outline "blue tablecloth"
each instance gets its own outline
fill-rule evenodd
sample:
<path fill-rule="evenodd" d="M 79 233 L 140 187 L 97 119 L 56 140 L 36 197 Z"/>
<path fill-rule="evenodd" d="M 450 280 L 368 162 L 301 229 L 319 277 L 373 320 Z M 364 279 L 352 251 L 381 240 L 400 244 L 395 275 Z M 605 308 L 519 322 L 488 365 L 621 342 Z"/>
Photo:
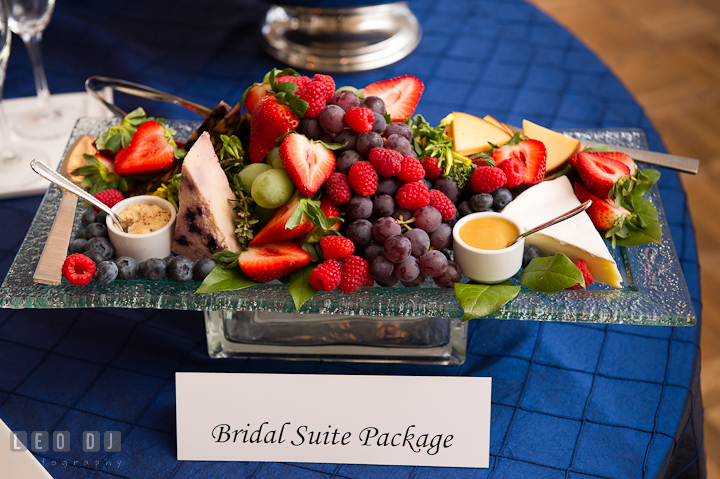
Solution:
<path fill-rule="evenodd" d="M 207 355 L 202 314 L 195 312 L 87 309 L 83 310 L 0 310 L 0 416 L 14 431 L 69 430 L 75 439 L 70 453 L 36 454 L 53 476 L 105 478 L 255 477 L 338 478 L 383 477 L 603 478 L 704 477 L 702 410 L 699 383 L 699 326 L 683 328 L 477 320 L 470 325 L 468 359 L 462 367 L 441 367 L 257 360 L 210 360 Z M 193 371 L 493 376 L 490 468 L 486 470 L 315 464 L 178 462 L 176 458 L 174 372 Z M 555 128 L 641 127 L 646 131 L 651 149 L 663 150 L 661 141 L 636 101 L 596 56 L 545 15 L 521 0 L 412 1 L 425 35 L 413 55 L 380 71 L 336 77 L 338 84 L 362 85 L 408 72 L 420 77 L 427 87 L 418 109 L 433 123 L 452 110 L 492 116 L 517 125 L 524 117 Z M 81 91 L 88 75 L 101 74 L 139 82 L 213 106 L 221 99 L 237 102 L 246 86 L 278 63 L 259 50 L 258 25 L 268 5 L 258 2 L 237 0 L 201 1 L 78 0 L 59 2 L 42 45 L 52 92 Z M 659 188 L 696 310 L 700 311 L 700 292 L 694 231 L 678 175 L 664 170 Z M 39 204 L 40 197 L 0 201 L 0 274 L 4 277 Z M 6 85 L 6 97 L 34 95 L 30 64 L 21 41 L 14 42 Z M 83 454 L 78 438 L 84 430 L 122 432 L 122 452 Z M 180 108 L 143 103 L 152 114 L 173 118 L 198 119 Z M 474 407 L 461 398 L 450 398 L 436 409 Z M 139 104 L 126 96 L 117 103 L 128 111 Z"/>

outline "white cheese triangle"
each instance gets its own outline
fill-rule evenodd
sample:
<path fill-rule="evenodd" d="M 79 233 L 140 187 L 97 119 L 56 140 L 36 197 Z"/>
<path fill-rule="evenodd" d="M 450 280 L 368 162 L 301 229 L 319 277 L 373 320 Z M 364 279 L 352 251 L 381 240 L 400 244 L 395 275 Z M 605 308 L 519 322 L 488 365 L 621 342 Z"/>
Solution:
<path fill-rule="evenodd" d="M 618 288 L 622 287 L 622 277 L 613 258 L 608 250 L 606 243 L 595 228 L 587 213 L 583 212 L 569 219 L 545 229 L 526 238 L 526 244 L 536 246 L 544 256 L 562 252 L 572 260 L 582 259 L 586 262 L 594 280 Z M 575 195 L 571 183 L 565 175 L 556 179 L 542 182 L 528 189 L 519 195 L 503 209 L 502 214 L 506 215 L 520 224 L 527 230 L 533 228 L 575 208 L 581 204 Z"/>

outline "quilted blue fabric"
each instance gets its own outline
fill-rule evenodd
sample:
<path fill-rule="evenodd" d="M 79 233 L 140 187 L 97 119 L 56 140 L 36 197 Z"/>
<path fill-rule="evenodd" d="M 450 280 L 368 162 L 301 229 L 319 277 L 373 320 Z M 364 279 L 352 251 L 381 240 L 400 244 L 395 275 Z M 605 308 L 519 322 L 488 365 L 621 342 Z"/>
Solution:
<path fill-rule="evenodd" d="M 681 328 L 478 320 L 470 325 L 468 359 L 461 367 L 208 359 L 201 313 L 111 309 L 76 310 L 0 310 L 0 416 L 14 431 L 70 431 L 75 439 L 85 430 L 122 431 L 121 453 L 83 453 L 75 440 L 69 453 L 36 454 L 48 470 L 56 478 L 129 478 L 272 477 L 299 478 L 583 478 L 704 477 L 702 408 L 699 385 L 699 327 Z M 490 468 L 484 470 L 320 464 L 178 462 L 176 458 L 174 372 L 193 371 L 491 376 L 493 380 Z M 377 71 L 336 77 L 338 84 L 362 85 L 408 72 L 421 78 L 427 87 L 418 109 L 433 123 L 453 110 L 490 115 L 516 125 L 525 117 L 554 128 L 639 127 L 645 129 L 651 149 L 664 150 L 660 139 L 638 104 L 602 62 L 569 33 L 533 7 L 519 0 L 418 0 L 410 3 L 423 27 L 423 39 L 415 52 L 403 61 Z M 43 44 L 50 89 L 55 92 L 80 91 L 87 76 L 99 73 L 145 84 L 212 106 L 220 100 L 238 101 L 245 87 L 277 64 L 259 48 L 258 27 L 268 4 L 250 0 L 104 1 L 77 0 L 58 3 Z M 679 175 L 664 170 L 659 186 L 672 233 L 697 313 L 701 307 L 695 235 Z M 0 273 L 4 278 L 39 204 L 40 197 L 0 201 L 0 224 L 8 225 L 0 236 Z M 5 90 L 8 97 L 34 95 L 31 68 L 23 45 L 14 42 Z M 198 119 L 178 107 L 140 103 L 158 117 Z M 451 407 L 472 408 L 460 398 L 451 398 L 436 411 Z M 118 95 L 117 103 L 129 112 L 139 101 Z"/>

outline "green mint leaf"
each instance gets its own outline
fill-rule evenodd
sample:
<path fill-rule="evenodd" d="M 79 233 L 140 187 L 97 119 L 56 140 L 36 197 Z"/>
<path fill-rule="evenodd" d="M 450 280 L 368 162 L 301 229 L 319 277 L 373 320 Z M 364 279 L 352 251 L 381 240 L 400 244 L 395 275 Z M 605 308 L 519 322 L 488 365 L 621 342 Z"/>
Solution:
<path fill-rule="evenodd" d="M 213 259 L 220 267 L 225 268 L 231 268 L 237 266 L 237 262 L 240 255 L 231 251 L 225 250 L 224 251 L 213 254 Z"/>
<path fill-rule="evenodd" d="M 642 196 L 649 191 L 654 184 L 658 181 L 661 175 L 659 171 L 652 169 L 636 169 L 635 176 L 637 182 L 633 192 L 633 196 L 638 197 Z"/>
<path fill-rule="evenodd" d="M 314 295 L 318 292 L 309 285 L 309 277 L 315 265 L 311 264 L 301 269 L 294 271 L 291 275 L 288 289 L 293 299 L 297 311 L 299 311 L 303 304 Z"/>
<path fill-rule="evenodd" d="M 208 275 L 200 286 L 194 293 L 197 294 L 212 293 L 222 291 L 237 290 L 260 284 L 245 277 L 239 267 L 227 268 L 217 265 Z"/>
<path fill-rule="evenodd" d="M 509 280 L 502 283 L 493 285 L 477 284 L 467 284 L 455 283 L 455 295 L 464 311 L 463 320 L 464 321 L 478 317 L 486 316 L 496 311 L 501 307 L 516 297 L 521 287 L 513 285 Z"/>
<path fill-rule="evenodd" d="M 520 282 L 526 287 L 535 291 L 550 293 L 555 293 L 579 283 L 585 288 L 584 278 L 582 274 L 569 258 L 561 253 L 559 253 L 551 257 L 542 257 L 533 259 L 523 271 L 520 276 Z"/>

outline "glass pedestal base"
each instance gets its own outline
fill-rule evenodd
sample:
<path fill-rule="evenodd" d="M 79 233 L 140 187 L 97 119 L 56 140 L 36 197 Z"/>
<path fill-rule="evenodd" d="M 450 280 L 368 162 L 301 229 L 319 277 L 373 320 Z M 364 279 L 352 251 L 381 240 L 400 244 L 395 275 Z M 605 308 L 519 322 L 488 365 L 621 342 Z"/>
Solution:
<path fill-rule="evenodd" d="M 209 355 L 214 358 L 242 357 L 307 360 L 414 363 L 420 364 L 459 365 L 465 361 L 467 338 L 467 324 L 456 318 L 404 317 L 275 313 L 252 311 L 205 311 L 205 321 Z"/>

